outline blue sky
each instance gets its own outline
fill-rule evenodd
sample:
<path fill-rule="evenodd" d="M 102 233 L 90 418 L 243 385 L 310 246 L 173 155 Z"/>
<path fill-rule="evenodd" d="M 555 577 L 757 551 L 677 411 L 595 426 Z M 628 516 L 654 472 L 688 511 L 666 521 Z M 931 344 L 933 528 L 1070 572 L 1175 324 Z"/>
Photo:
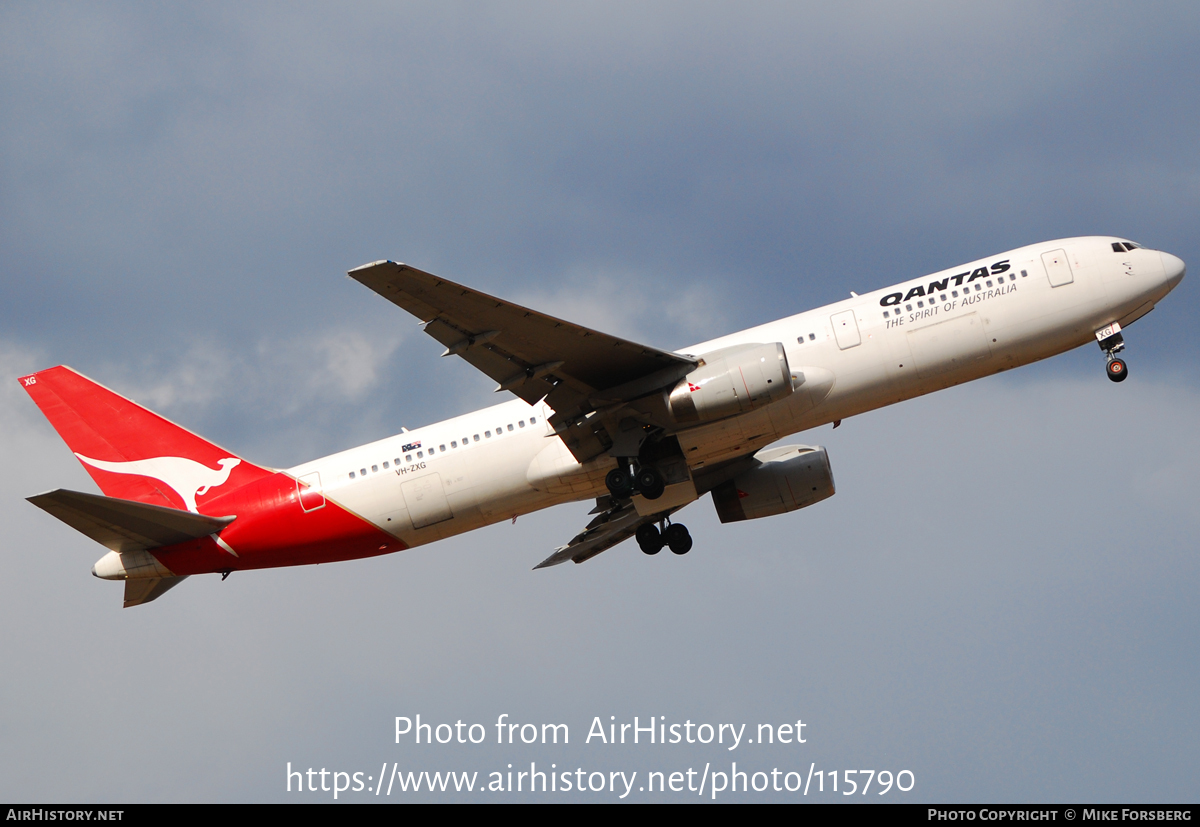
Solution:
<path fill-rule="evenodd" d="M 0 355 L 10 377 L 3 405 L 5 578 L 0 793 L 25 800 L 282 801 L 285 763 L 377 770 L 383 760 L 484 771 L 517 760 L 646 769 L 728 759 L 705 750 L 455 749 L 413 754 L 390 742 L 392 718 L 564 720 L 582 737 L 596 714 L 740 722 L 811 718 L 812 743 L 800 753 L 764 750 L 746 761 L 913 770 L 917 800 L 1178 800 L 1194 796 L 1197 591 L 1194 426 L 1200 389 L 1191 311 L 1199 296 L 1194 274 L 1127 334 L 1130 381 L 1110 386 L 1094 347 L 794 438 L 829 447 L 839 494 L 809 511 L 722 527 L 704 500 L 686 511 L 698 547 L 683 560 L 648 559 L 625 545 L 583 566 L 528 571 L 585 522 L 586 505 L 569 506 L 381 560 L 191 580 L 152 606 L 120 612 L 119 589 L 88 574 L 101 549 L 23 501 L 35 492 L 92 485 L 13 379 L 63 362 L 257 462 L 281 467 L 493 403 L 490 381 L 447 359 L 407 316 L 343 275 L 358 264 L 389 257 L 604 330 L 671 349 L 1013 247 L 1066 235 L 1117 234 L 1198 262 L 1198 14 L 1190 4 L 860 4 L 838 11 L 792 4 L 427 4 L 142 6 L 8 3 L 0 11 Z"/>

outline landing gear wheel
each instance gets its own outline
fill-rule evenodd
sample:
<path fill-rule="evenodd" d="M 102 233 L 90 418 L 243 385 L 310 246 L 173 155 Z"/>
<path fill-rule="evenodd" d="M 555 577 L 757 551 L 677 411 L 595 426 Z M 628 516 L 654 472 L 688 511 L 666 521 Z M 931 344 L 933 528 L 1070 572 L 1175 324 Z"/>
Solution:
<path fill-rule="evenodd" d="M 652 467 L 643 467 L 637 473 L 635 479 L 636 488 L 645 499 L 652 500 L 661 497 L 665 489 L 664 481 L 660 473 Z"/>
<path fill-rule="evenodd" d="M 635 535 L 638 545 L 645 554 L 650 555 L 656 554 L 660 551 L 664 544 L 664 539 L 657 526 L 651 523 L 640 526 L 637 530 Z"/>
<path fill-rule="evenodd" d="M 1123 382 L 1127 375 L 1127 367 L 1123 360 L 1119 358 L 1113 358 L 1107 364 L 1106 369 L 1106 373 L 1109 379 L 1114 382 Z"/>
<path fill-rule="evenodd" d="M 606 485 L 609 491 L 612 496 L 619 499 L 629 497 L 633 492 L 633 481 L 629 473 L 625 469 L 618 468 L 609 472 L 606 477 Z"/>
<path fill-rule="evenodd" d="M 693 545 L 693 541 L 686 527 L 681 524 L 672 524 L 667 527 L 663 533 L 663 538 L 672 552 L 677 555 L 682 555 L 688 553 L 691 549 Z"/>

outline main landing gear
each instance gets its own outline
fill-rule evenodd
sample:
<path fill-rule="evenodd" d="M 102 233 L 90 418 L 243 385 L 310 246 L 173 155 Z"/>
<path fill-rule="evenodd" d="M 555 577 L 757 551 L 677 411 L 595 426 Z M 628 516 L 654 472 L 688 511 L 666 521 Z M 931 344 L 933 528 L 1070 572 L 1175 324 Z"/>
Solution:
<path fill-rule="evenodd" d="M 647 466 L 639 468 L 630 462 L 624 467 L 619 467 L 609 472 L 606 478 L 606 485 L 613 498 L 621 499 L 632 496 L 636 491 L 649 501 L 661 497 L 665 489 L 665 482 L 662 476 L 655 468 Z"/>
<path fill-rule="evenodd" d="M 656 500 L 664 494 L 666 485 L 662 473 L 652 465 L 638 465 L 635 458 L 618 459 L 618 466 L 606 475 L 606 485 L 614 500 L 624 500 L 639 492 L 646 500 Z M 648 555 L 655 555 L 666 545 L 676 556 L 688 553 L 693 545 L 692 537 L 684 525 L 670 522 L 665 515 L 658 521 L 641 525 L 636 531 L 636 540 L 641 550 Z"/>
<path fill-rule="evenodd" d="M 1116 355 L 1125 348 L 1120 325 L 1115 322 L 1095 333 L 1100 347 L 1105 353 L 1107 359 L 1106 374 L 1112 382 L 1123 382 L 1129 372 L 1126 363 Z"/>
<path fill-rule="evenodd" d="M 649 555 L 656 555 L 665 545 L 676 555 L 682 555 L 688 553 L 693 545 L 693 541 L 686 527 L 681 524 L 670 523 L 660 530 L 658 525 L 651 523 L 640 526 L 637 530 L 636 535 L 637 543 L 643 552 Z"/>

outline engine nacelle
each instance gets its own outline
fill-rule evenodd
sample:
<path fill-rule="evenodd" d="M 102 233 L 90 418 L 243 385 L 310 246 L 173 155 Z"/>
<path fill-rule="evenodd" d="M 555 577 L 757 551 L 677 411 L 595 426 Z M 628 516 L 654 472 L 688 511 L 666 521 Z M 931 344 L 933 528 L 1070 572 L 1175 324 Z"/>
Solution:
<path fill-rule="evenodd" d="M 782 399 L 792 393 L 793 386 L 786 354 L 781 343 L 741 345 L 722 349 L 702 356 L 704 364 L 688 375 L 665 393 L 667 408 L 676 422 L 684 424 L 716 420 L 752 410 Z"/>
<path fill-rule="evenodd" d="M 760 464 L 713 489 L 713 501 L 721 522 L 726 523 L 769 516 L 797 510 L 832 496 L 835 492 L 828 456 L 824 448 L 794 445 L 763 449 L 755 454 L 754 459 Z"/>

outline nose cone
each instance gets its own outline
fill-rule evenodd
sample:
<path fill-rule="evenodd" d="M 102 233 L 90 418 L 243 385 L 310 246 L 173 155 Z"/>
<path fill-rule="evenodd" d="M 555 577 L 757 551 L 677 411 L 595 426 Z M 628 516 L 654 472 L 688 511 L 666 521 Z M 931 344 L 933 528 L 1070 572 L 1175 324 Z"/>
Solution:
<path fill-rule="evenodd" d="M 1183 260 L 1171 254 L 1164 252 L 1159 252 L 1163 263 L 1165 281 L 1169 289 L 1172 289 L 1179 284 L 1185 273 L 1186 267 Z"/>

